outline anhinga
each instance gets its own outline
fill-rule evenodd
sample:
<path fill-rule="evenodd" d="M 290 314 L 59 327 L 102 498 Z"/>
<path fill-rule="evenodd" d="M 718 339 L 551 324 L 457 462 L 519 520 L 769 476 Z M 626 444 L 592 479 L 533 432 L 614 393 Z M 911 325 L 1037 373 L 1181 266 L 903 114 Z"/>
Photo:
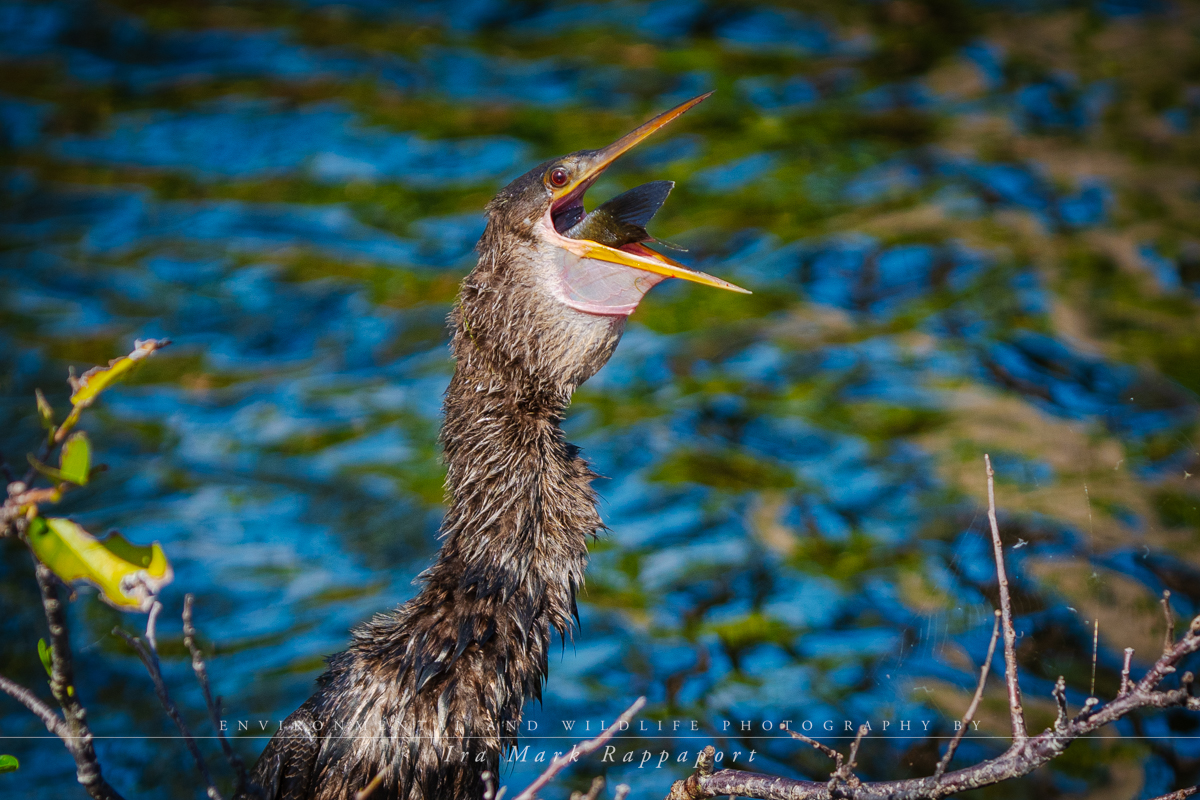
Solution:
<path fill-rule="evenodd" d="M 552 631 L 565 635 L 571 625 L 587 559 L 587 538 L 602 528 L 590 482 L 595 476 L 559 428 L 573 391 L 602 367 L 614 351 L 629 316 L 648 289 L 670 276 L 743 292 L 729 283 L 682 266 L 645 247 L 644 223 L 666 196 L 661 188 L 649 190 L 649 212 L 635 217 L 633 234 L 618 226 L 606 233 L 615 246 L 563 234 L 583 222 L 583 194 L 616 158 L 705 98 L 706 94 L 667 111 L 604 149 L 579 151 L 544 163 L 505 186 L 487 206 L 487 226 L 477 247 L 478 263 L 464 281 L 450 319 L 456 368 L 445 397 L 442 441 L 448 466 L 443 542 L 435 564 L 420 576 L 417 597 L 355 629 L 349 649 L 330 658 L 315 694 L 285 721 L 258 761 L 251 778 L 268 800 L 348 800 L 382 774 L 371 800 L 468 800 L 483 796 L 482 772 L 496 774 L 501 750 L 515 744 L 525 699 L 541 697 Z"/>

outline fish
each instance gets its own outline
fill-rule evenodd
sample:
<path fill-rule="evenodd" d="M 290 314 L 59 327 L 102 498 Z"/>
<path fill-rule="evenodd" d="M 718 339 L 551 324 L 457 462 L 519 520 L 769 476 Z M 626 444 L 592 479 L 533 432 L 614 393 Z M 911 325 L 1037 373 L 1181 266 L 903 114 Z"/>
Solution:
<path fill-rule="evenodd" d="M 646 226 L 661 207 L 674 187 L 674 182 L 665 180 L 651 182 L 631 189 L 605 202 L 570 226 L 563 235 L 569 238 L 590 240 L 614 248 L 647 241 L 657 241 L 675 249 L 681 249 L 656 239 L 647 232 Z"/>

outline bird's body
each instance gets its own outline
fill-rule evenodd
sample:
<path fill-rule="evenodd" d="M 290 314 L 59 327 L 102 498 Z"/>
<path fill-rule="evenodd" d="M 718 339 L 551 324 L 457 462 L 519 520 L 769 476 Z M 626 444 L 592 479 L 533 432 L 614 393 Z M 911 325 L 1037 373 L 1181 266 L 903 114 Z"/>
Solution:
<path fill-rule="evenodd" d="M 587 559 L 587 538 L 602 528 L 590 482 L 595 476 L 559 428 L 573 390 L 606 363 L 620 339 L 627 315 L 651 286 L 670 275 L 728 287 L 718 280 L 648 256 L 646 249 L 617 250 L 563 237 L 556 223 L 582 205 L 582 192 L 617 155 L 696 102 L 671 111 L 607 149 L 577 153 L 540 166 L 503 189 L 488 206 L 488 224 L 480 242 L 478 265 L 464 281 L 451 319 L 456 369 L 445 397 L 442 441 L 448 466 L 443 543 L 435 564 L 419 577 L 420 591 L 410 602 L 355 629 L 349 649 L 332 657 L 314 695 L 286 720 L 253 769 L 251 791 L 268 800 L 347 800 L 377 779 L 371 800 L 472 799 L 483 796 L 482 772 L 496 773 L 502 749 L 515 743 L 525 699 L 540 698 L 552 636 L 570 629 Z M 568 170 L 571 183 L 558 182 Z"/>

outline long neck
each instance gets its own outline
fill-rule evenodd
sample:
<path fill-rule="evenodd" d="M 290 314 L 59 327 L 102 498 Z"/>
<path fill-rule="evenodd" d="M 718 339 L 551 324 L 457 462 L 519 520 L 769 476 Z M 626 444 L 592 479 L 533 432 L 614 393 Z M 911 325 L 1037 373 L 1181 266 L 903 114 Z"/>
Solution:
<path fill-rule="evenodd" d="M 566 442 L 559 426 L 564 405 L 570 397 L 564 392 L 547 394 L 544 387 L 533 388 L 492 371 L 484 360 L 471 357 L 469 336 L 456 338 L 457 369 L 447 392 L 442 436 L 448 467 L 446 485 L 449 507 L 441 529 L 446 540 L 429 580 L 448 571 L 458 580 L 458 600 L 509 603 L 514 599 L 532 627 L 543 621 L 561 632 L 567 628 L 574 613 L 574 593 L 582 583 L 587 554 L 586 537 L 601 528 L 590 483 L 595 476 L 578 455 L 578 449 Z"/>
<path fill-rule="evenodd" d="M 491 685 L 486 702 L 468 691 L 458 707 L 462 735 L 488 741 L 494 754 L 501 745 L 501 725 L 520 719 L 524 699 L 541 694 L 552 631 L 565 632 L 576 615 L 575 594 L 582 584 L 587 557 L 586 538 L 602 528 L 590 482 L 595 476 L 564 437 L 558 424 L 570 391 L 551 392 L 496 373 L 494 362 L 480 357 L 460 322 L 454 343 L 457 366 L 446 396 L 442 438 L 448 463 L 447 490 L 448 507 L 442 527 L 444 541 L 436 561 L 421 577 L 422 591 L 393 615 L 370 622 L 355 633 L 358 653 L 382 668 L 380 673 L 400 682 L 399 693 L 407 702 L 431 691 L 435 699 L 445 686 Z"/>

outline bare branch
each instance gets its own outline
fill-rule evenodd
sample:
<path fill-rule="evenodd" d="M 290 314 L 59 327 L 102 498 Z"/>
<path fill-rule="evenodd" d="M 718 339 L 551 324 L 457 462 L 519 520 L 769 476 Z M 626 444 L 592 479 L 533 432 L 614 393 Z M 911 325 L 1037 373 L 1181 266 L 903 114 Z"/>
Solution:
<path fill-rule="evenodd" d="M 614 800 L 624 800 L 631 790 L 631 787 L 626 784 L 619 784 L 614 791 Z"/>
<path fill-rule="evenodd" d="M 1153 687 L 1183 659 L 1200 650 L 1200 620 L 1198 616 L 1187 635 L 1156 663 L 1142 680 L 1129 693 L 1093 710 L 1091 704 L 1084 704 L 1088 712 L 1067 720 L 1064 682 L 1060 678 L 1054 693 L 1060 709 L 1056 726 L 1013 746 L 999 756 L 964 769 L 925 778 L 837 786 L 835 795 L 827 783 L 802 781 L 735 770 L 713 771 L 703 763 L 695 774 L 673 785 L 668 800 L 701 800 L 729 795 L 770 800 L 872 800 L 937 800 L 959 792 L 990 785 L 1026 775 L 1060 755 L 1070 743 L 1138 709 L 1181 706 L 1200 711 L 1200 700 L 1190 697 L 1188 688 L 1160 691 Z"/>
<path fill-rule="evenodd" d="M 1016 638 L 1012 620 L 1012 609 L 1007 576 L 1004 563 L 1002 544 L 999 532 L 995 505 L 994 486 L 994 473 L 989 456 L 985 454 L 984 458 L 986 467 L 988 502 L 988 516 L 995 556 L 1004 638 L 1004 650 L 1006 679 L 1014 744 L 1019 744 L 1026 739 L 1027 735 L 1021 700 L 1015 651 Z"/>
<path fill-rule="evenodd" d="M 71 744 L 69 731 L 64 720 L 30 690 L 0 675 L 0 690 L 19 702 L 41 719 L 51 733 L 60 737 L 69 748 Z"/>
<path fill-rule="evenodd" d="M 220 698 L 212 696 L 203 655 L 196 643 L 196 633 L 193 622 L 193 610 L 194 596 L 190 593 L 185 596 L 182 616 L 184 640 L 191 656 L 193 669 L 201 688 L 211 722 L 216 732 L 217 739 L 228 762 L 236 773 L 235 796 L 243 794 L 247 783 L 246 765 L 230 744 L 221 727 Z"/>
<path fill-rule="evenodd" d="M 155 640 L 155 623 L 157 615 L 161 608 L 161 603 L 155 600 L 148 617 L 145 641 L 130 635 L 119 628 L 114 628 L 113 633 L 124 639 L 136 653 L 146 668 L 153 682 L 156 694 L 164 710 L 176 725 L 204 780 L 210 800 L 223 800 L 213 781 L 205 761 L 192 735 L 175 704 L 170 698 L 161 670 Z"/>
<path fill-rule="evenodd" d="M 641 697 L 625 710 L 611 726 L 598 736 L 572 747 L 571 751 L 553 759 L 547 769 L 524 790 L 513 798 L 513 800 L 535 800 L 537 793 L 541 790 L 566 766 L 593 752 L 614 736 L 619 731 L 622 724 L 628 724 L 646 703 L 645 697 Z"/>
<path fill-rule="evenodd" d="M 794 738 L 809 744 L 823 753 L 830 758 L 835 760 L 835 770 L 840 771 L 843 758 L 842 754 L 819 742 L 793 730 L 789 729 L 786 731 Z"/>
<path fill-rule="evenodd" d="M 1056 702 L 1057 710 L 1057 716 L 1054 725 L 1054 730 L 1059 733 L 1064 733 L 1068 730 L 1069 718 L 1068 706 L 1066 696 L 1066 686 L 1064 676 L 1059 676 L 1052 693 Z"/>
<path fill-rule="evenodd" d="M 121 800 L 121 796 L 104 778 L 95 752 L 91 732 L 86 720 L 86 713 L 76 690 L 65 610 L 59 593 L 60 582 L 53 572 L 34 557 L 35 575 L 39 588 L 49 632 L 51 659 L 50 689 L 55 699 L 62 709 L 69 739 L 63 739 L 76 764 L 77 780 L 94 800 Z"/>
<path fill-rule="evenodd" d="M 706 747 L 698 760 L 697 769 L 690 777 L 674 783 L 666 800 L 704 800 L 728 795 L 766 800 L 936 800 L 1026 775 L 1061 755 L 1073 741 L 1140 709 L 1179 707 L 1200 712 L 1200 698 L 1190 695 L 1195 676 L 1185 672 L 1177 689 L 1158 689 L 1159 684 L 1187 657 L 1200 651 L 1200 616 L 1194 618 L 1182 639 L 1170 645 L 1136 685 L 1129 684 L 1133 649 L 1126 650 L 1121 693 L 1107 704 L 1091 696 L 1076 716 L 1069 719 L 1065 680 L 1060 676 L 1053 691 L 1058 711 L 1054 726 L 1031 738 L 1025 731 L 1016 672 L 1011 608 L 995 511 L 993 472 L 988 458 L 989 515 L 1001 593 L 1000 624 L 1005 636 L 1005 665 L 1014 735 L 1010 748 L 997 757 L 953 772 L 945 772 L 960 737 L 956 735 L 934 775 L 925 778 L 877 782 L 847 783 L 803 781 L 730 769 L 713 772 L 713 747 Z M 986 663 L 976 694 L 963 720 L 970 720 L 978 706 L 986 674 Z M 811 744 L 835 759 L 841 758 L 835 751 L 790 730 L 791 736 Z M 1166 800 L 1189 797 L 1197 792 L 1195 786 L 1157 799 Z M 861 728 L 845 770 L 850 770 L 865 730 Z M 991 663 L 998 637 L 994 627 L 987 664 Z"/>
<path fill-rule="evenodd" d="M 1121 672 L 1119 696 L 1123 696 L 1128 693 L 1131 685 L 1130 681 L 1131 663 L 1133 655 L 1135 651 L 1131 646 L 1124 649 L 1124 664 Z"/>
<path fill-rule="evenodd" d="M 1183 800 L 1200 792 L 1200 787 L 1193 786 L 1154 798 L 1153 800 Z"/>
<path fill-rule="evenodd" d="M 1163 609 L 1166 625 L 1164 636 L 1163 654 L 1169 652 L 1174 642 L 1174 618 L 1170 603 L 1170 598 L 1171 594 L 1169 590 L 1164 590 L 1160 601 Z"/>
<path fill-rule="evenodd" d="M 952 759 L 975 714 L 982 697 L 986 681 L 994 655 L 1000 627 L 1000 613 L 996 611 L 993 630 L 986 656 L 980 671 L 980 676 L 974 696 L 968 708 L 961 721 L 961 725 L 950 742 L 945 754 L 938 764 L 934 773 L 934 777 L 940 777 L 945 771 Z"/>
<path fill-rule="evenodd" d="M 837 784 L 839 780 L 851 786 L 861 785 L 861 781 L 854 775 L 853 770 L 857 765 L 857 756 L 860 745 L 868 730 L 868 726 L 864 724 L 859 727 L 855 738 L 851 746 L 847 760 L 831 777 L 830 785 L 831 791 Z"/>

